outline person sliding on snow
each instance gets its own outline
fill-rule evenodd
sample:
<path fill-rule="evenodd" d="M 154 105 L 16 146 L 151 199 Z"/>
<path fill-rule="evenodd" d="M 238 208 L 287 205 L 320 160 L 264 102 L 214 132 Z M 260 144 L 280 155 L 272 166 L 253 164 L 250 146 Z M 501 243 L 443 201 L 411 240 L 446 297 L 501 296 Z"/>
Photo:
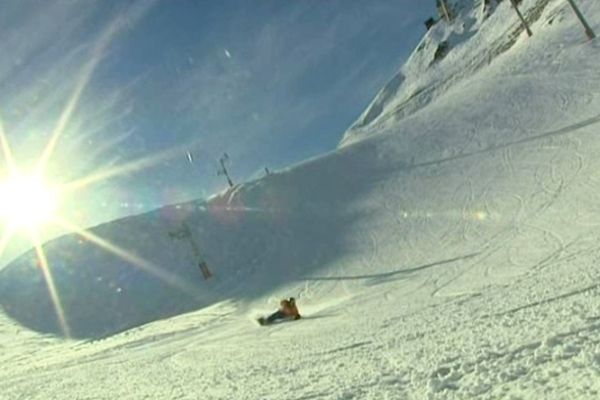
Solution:
<path fill-rule="evenodd" d="M 280 305 L 280 309 L 275 312 L 269 316 L 266 319 L 262 318 L 258 320 L 262 324 L 269 324 L 277 320 L 290 319 L 296 320 L 302 318 L 298 310 L 293 297 L 288 298 L 290 299 L 285 299 L 281 300 Z"/>

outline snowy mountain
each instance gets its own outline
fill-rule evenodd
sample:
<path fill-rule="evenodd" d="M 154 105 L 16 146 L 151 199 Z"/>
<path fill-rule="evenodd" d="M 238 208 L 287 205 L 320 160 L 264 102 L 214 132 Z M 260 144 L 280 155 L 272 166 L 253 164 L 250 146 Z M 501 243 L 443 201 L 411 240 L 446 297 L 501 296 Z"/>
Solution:
<path fill-rule="evenodd" d="M 449 24 L 441 17 L 427 33 L 412 55 L 400 70 L 380 92 L 366 110 L 344 135 L 342 145 L 349 143 L 396 124 L 400 120 L 419 111 L 462 81 L 471 77 L 479 71 L 488 66 L 504 53 L 513 48 L 525 30 L 510 5 L 510 1 L 503 2 L 475 0 L 462 0 L 449 3 L 453 22 Z M 563 18 L 564 7 L 560 7 L 555 11 L 556 15 L 548 12 L 550 0 L 536 2 L 522 8 L 523 15 L 530 24 L 541 23 L 552 23 L 556 17 Z M 539 21 L 544 15 L 545 21 Z"/>
<path fill-rule="evenodd" d="M 450 1 L 453 22 L 437 21 L 406 63 L 344 136 L 338 150 L 221 193 L 206 201 L 177 205 L 91 228 L 87 237 L 72 234 L 49 242 L 44 247 L 64 316 L 62 322 L 35 252 L 24 255 L 0 273 L 0 302 L 7 316 L 0 320 L 1 363 L 0 393 L 7 399 L 115 398 L 308 399 L 595 398 L 600 390 L 599 256 L 600 128 L 600 45 L 587 39 L 567 2 L 560 0 L 522 0 L 520 7 L 534 34 L 528 38 L 509 2 Z M 295 295 L 303 320 L 259 328 L 252 320 L 275 309 L 280 298 Z M 582 0 L 577 2 L 593 27 L 600 31 L 600 3 Z M 203 259 L 214 276 L 205 280 L 197 264 Z"/>

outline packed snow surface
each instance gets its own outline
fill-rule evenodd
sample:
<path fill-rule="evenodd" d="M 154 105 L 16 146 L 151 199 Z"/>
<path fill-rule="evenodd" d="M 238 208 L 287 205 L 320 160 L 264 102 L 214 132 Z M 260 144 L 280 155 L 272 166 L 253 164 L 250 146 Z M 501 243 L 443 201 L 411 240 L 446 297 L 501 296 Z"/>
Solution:
<path fill-rule="evenodd" d="M 70 235 L 47 243 L 44 247 L 65 318 L 61 323 L 35 253 L 27 253 L 0 272 L 0 303 L 5 311 L 0 320 L 0 399 L 436 399 L 503 398 L 587 399 L 600 397 L 600 148 L 600 41 L 588 41 L 566 0 L 523 0 L 520 7 L 534 34 L 527 37 L 508 1 L 484 3 L 464 0 L 456 3 L 453 23 L 439 21 L 426 35 L 413 55 L 344 136 L 337 151 L 225 191 L 206 201 L 178 205 L 92 228 L 88 237 Z M 253 320 L 276 309 L 280 298 L 295 296 L 303 319 L 261 328 Z M 577 1 L 594 30 L 600 31 L 600 2 L 583 0 Z M 204 259 L 214 276 L 205 281 L 197 264 Z"/>

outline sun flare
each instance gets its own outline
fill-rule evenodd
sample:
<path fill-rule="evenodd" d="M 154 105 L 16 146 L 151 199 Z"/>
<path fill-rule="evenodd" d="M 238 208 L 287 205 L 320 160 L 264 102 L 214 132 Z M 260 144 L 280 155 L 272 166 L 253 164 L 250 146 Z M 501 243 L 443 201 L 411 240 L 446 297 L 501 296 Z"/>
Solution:
<path fill-rule="evenodd" d="M 55 285 L 52 265 L 44 250 L 44 241 L 48 235 L 44 230 L 50 226 L 79 235 L 99 247 L 127 261 L 130 266 L 144 270 L 159 277 L 169 284 L 181 290 L 189 289 L 188 285 L 175 276 L 128 250 L 121 248 L 107 240 L 92 234 L 82 227 L 60 215 L 61 209 L 68 200 L 73 201 L 78 191 L 97 183 L 104 182 L 113 177 L 145 169 L 181 154 L 182 148 L 168 150 L 107 169 L 101 169 L 75 180 L 62 182 L 60 186 L 51 183 L 44 176 L 63 135 L 67 129 L 97 66 L 104 58 L 106 51 L 113 41 L 121 32 L 124 26 L 130 28 L 134 23 L 142 18 L 155 2 L 141 2 L 144 4 L 131 6 L 125 14 L 121 13 L 108 23 L 99 36 L 91 50 L 90 58 L 83 65 L 79 74 L 75 75 L 74 86 L 41 154 L 35 163 L 31 174 L 27 174 L 19 168 L 19 160 L 14 155 L 0 116 L 0 171 L 4 171 L 0 179 L 0 226 L 4 227 L 0 234 L 0 257 L 2 257 L 15 235 L 20 231 L 29 240 L 37 256 L 37 266 L 46 284 L 58 322 L 64 335 L 70 338 L 69 316 L 62 304 L 59 285 Z"/>
<path fill-rule="evenodd" d="M 0 182 L 0 216 L 4 223 L 15 229 L 39 230 L 54 217 L 58 210 L 60 199 L 58 188 L 45 181 L 41 175 L 26 175 L 19 173 L 12 173 L 10 177 L 3 182 Z"/>

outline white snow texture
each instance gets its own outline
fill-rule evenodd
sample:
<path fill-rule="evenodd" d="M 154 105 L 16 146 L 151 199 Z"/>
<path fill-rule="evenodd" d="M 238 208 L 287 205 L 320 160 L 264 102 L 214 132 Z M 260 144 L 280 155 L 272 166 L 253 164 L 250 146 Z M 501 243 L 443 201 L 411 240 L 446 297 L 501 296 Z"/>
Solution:
<path fill-rule="evenodd" d="M 61 324 L 34 252 L 26 253 L 0 272 L 0 399 L 102 399 L 579 399 L 600 398 L 600 66 L 600 41 L 588 39 L 566 0 L 523 0 L 520 7 L 534 34 L 528 38 L 508 0 L 498 1 L 452 0 L 453 22 L 437 21 L 405 64 L 345 134 L 338 150 L 218 194 L 208 200 L 173 206 L 95 227 L 89 232 L 119 247 L 112 252 L 74 234 L 57 239 L 44 246 L 67 324 Z M 276 309 L 280 298 L 295 296 L 303 319 L 260 328 L 253 320 Z M 593 29 L 600 32 L 600 1 L 576 0 Z M 214 276 L 205 281 L 198 266 L 203 257 Z"/>

